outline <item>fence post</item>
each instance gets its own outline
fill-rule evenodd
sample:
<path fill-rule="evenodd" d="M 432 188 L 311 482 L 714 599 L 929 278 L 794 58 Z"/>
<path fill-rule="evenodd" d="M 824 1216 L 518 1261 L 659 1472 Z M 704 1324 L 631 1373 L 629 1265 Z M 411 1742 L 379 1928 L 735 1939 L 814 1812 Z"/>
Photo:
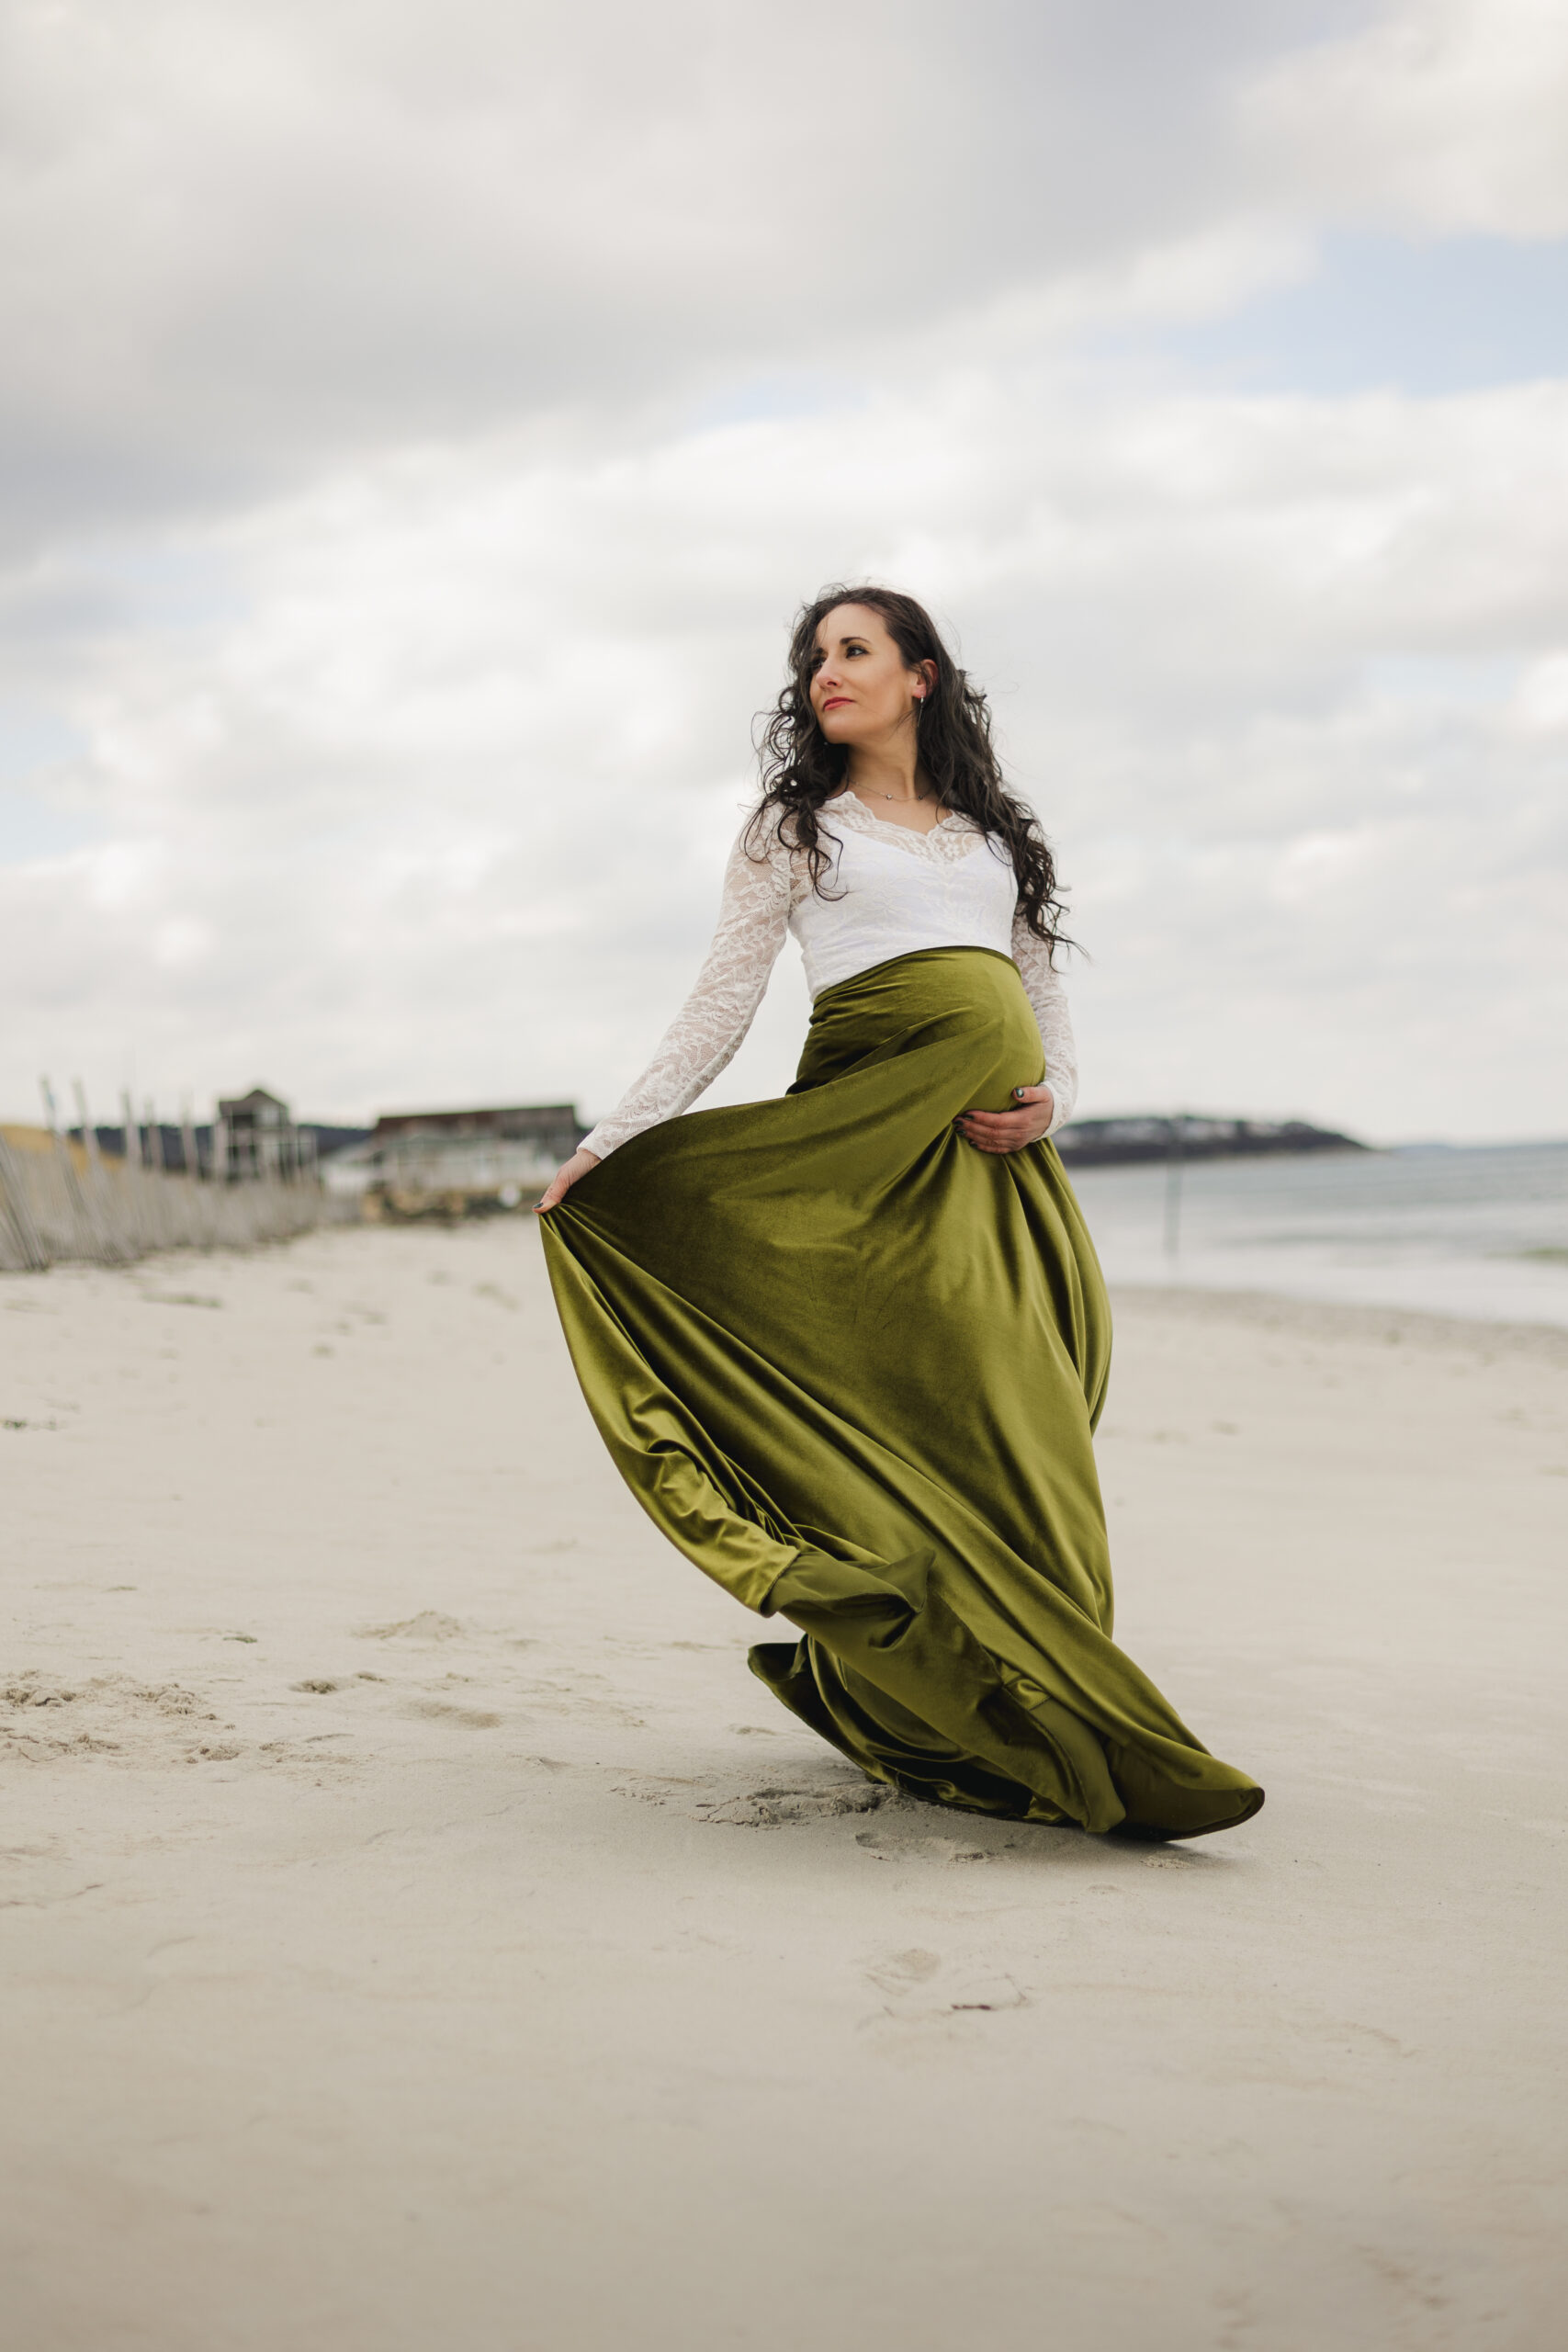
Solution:
<path fill-rule="evenodd" d="M 200 1173 L 191 1100 L 188 1094 L 182 1097 L 181 1111 L 181 1139 L 186 1175 L 194 1182 L 199 1179 Z"/>
<path fill-rule="evenodd" d="M 149 1143 L 150 1169 L 149 1196 L 153 1204 L 157 1246 L 164 1248 L 174 1246 L 179 1238 L 166 1182 L 168 1172 L 162 1123 L 157 1114 L 154 1098 L 150 1096 L 144 1100 L 144 1119 Z"/>
<path fill-rule="evenodd" d="M 90 1261 L 101 1255 L 92 1213 L 68 1144 L 60 1130 L 56 1103 L 50 1080 L 45 1075 L 39 1079 L 40 1095 L 71 1219 L 75 1230 L 79 1254 Z"/>
<path fill-rule="evenodd" d="M 31 1213 L 19 1167 L 7 1139 L 0 1130 L 0 1225 L 11 1234 L 24 1271 L 42 1271 L 51 1263 Z"/>
<path fill-rule="evenodd" d="M 216 1237 L 210 1197 L 201 1191 L 201 1170 L 191 1097 L 187 1091 L 181 1098 L 180 1130 L 186 1191 L 183 1196 L 189 1230 L 187 1238 L 196 1246 L 210 1247 Z"/>
<path fill-rule="evenodd" d="M 142 1141 L 130 1090 L 121 1088 L 120 1100 L 124 1142 L 124 1188 L 130 1225 L 130 1237 L 140 1256 L 152 1239 L 145 1187 Z"/>
<path fill-rule="evenodd" d="M 113 1203 L 109 1196 L 106 1173 L 82 1079 L 72 1080 L 86 1163 L 86 1191 L 105 1263 L 126 1262 L 136 1254 L 134 1249 L 126 1245 L 117 1234 Z"/>

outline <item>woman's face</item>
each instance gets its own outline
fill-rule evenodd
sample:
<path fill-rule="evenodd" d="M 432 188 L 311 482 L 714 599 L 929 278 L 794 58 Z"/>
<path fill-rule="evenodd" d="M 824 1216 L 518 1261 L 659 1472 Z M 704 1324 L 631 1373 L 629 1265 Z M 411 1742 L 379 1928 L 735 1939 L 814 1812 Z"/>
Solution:
<path fill-rule="evenodd" d="M 913 724 L 913 704 L 927 693 L 934 680 L 934 664 L 928 662 L 910 670 L 879 613 L 867 606 L 849 603 L 834 607 L 819 623 L 816 635 L 817 652 L 810 684 L 811 703 L 822 732 L 830 742 L 854 745 L 884 741 L 901 725 Z"/>

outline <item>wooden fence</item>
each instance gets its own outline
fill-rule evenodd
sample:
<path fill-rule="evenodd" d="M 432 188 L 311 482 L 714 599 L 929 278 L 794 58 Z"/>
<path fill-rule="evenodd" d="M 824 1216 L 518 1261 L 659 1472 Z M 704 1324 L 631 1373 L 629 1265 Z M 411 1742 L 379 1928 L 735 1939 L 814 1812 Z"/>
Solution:
<path fill-rule="evenodd" d="M 245 1247 L 286 1238 L 325 1223 L 357 1218 L 358 1204 L 332 1197 L 312 1175 L 284 1182 L 271 1175 L 237 1182 L 145 1166 L 103 1155 L 94 1127 L 84 1118 L 79 1136 L 65 1136 L 55 1127 L 0 1126 L 0 1271 L 38 1270 L 63 1261 L 124 1265 L 155 1250 L 182 1247 Z"/>

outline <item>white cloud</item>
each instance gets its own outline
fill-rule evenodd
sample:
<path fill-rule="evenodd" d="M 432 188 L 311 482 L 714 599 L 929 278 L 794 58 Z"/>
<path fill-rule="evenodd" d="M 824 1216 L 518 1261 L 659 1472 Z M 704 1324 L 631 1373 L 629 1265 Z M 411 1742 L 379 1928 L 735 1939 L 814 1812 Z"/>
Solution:
<path fill-rule="evenodd" d="M 1351 218 L 1539 236 L 1563 227 L 1559 12 L 1527 6 L 1219 0 L 1203 10 L 929 0 L 561 11 L 482 0 L 278 0 L 215 11 L 151 0 L 131 17 L 42 0 L 7 17 L 0 157 L 0 298 L 12 493 L 0 557 L 0 680 L 51 752 L 22 781 L 52 853 L 0 865 L 0 987 L 28 1016 L 8 1025 L 0 1102 L 25 1111 L 37 1066 L 176 1095 L 267 1080 L 326 1115 L 427 1099 L 572 1094 L 602 1110 L 651 1046 L 696 962 L 792 605 L 828 575 L 891 574 L 957 628 L 1075 885 L 1087 1109 L 1156 1103 L 1305 1113 L 1387 1133 L 1494 1134 L 1563 1126 L 1561 779 L 1568 385 L 1546 382 L 1447 399 L 1245 397 L 1161 371 L 1157 330 L 1220 315 L 1309 269 L 1324 225 Z M 799 1032 L 800 988 L 787 978 L 725 1091 L 782 1083 Z"/>
<path fill-rule="evenodd" d="M 1344 211 L 1374 203 L 1422 229 L 1545 238 L 1568 235 L 1568 15 L 1557 0 L 1404 0 L 1371 27 L 1284 59 L 1248 93 L 1246 114 L 1269 169 L 1292 164 L 1314 209 Z"/>
<path fill-rule="evenodd" d="M 1518 1013 L 1520 964 L 1548 975 L 1563 911 L 1554 781 L 1507 682 L 1561 625 L 1558 586 L 1568 554 L 1567 390 L 1343 404 L 1134 396 L 1094 405 L 1057 380 L 1024 373 L 696 435 L 575 468 L 506 441 L 370 468 L 217 536 L 246 613 L 203 636 L 127 642 L 72 715 L 96 744 L 75 782 L 110 832 L 107 846 L 0 882 L 10 987 L 62 948 L 80 978 L 51 1025 L 55 1059 L 113 1061 L 133 1028 L 174 1082 L 269 1076 L 336 1110 L 414 1095 L 577 1093 L 602 1109 L 649 1051 L 699 956 L 723 851 L 747 786 L 749 720 L 773 688 L 787 612 L 827 572 L 891 569 L 962 624 L 966 657 L 993 683 L 1015 764 L 1059 841 L 1092 968 L 1080 976 L 1090 1103 L 1171 1101 L 1309 1112 L 1374 1127 L 1480 1133 L 1564 1122 L 1568 1096 L 1542 1096 L 1546 1019 Z M 1393 691 L 1388 677 L 1444 677 L 1456 644 L 1496 654 L 1481 695 Z M 783 1016 L 728 1091 L 786 1076 Z M 199 991 L 168 986 L 199 955 Z M 1498 1035 L 1496 991 L 1516 1007 Z"/>
<path fill-rule="evenodd" d="M 577 438 L 618 409 L 711 396 L 746 374 L 863 370 L 998 305 L 1055 318 L 1201 307 L 1296 258 L 1299 237 L 1239 206 L 1231 83 L 1324 8 L 1278 0 L 1267 27 L 1233 4 L 1175 21 L 1165 6 L 1134 6 L 1115 21 L 1083 0 L 1041 9 L 1008 0 L 868 0 L 849 13 L 823 0 L 722 7 L 708 0 L 604 0 L 578 10 L 502 0 L 271 0 L 215 9 L 155 0 L 118 14 L 80 0 L 20 0 L 0 26 L 0 285 L 12 530 L 219 503 L 411 436 L 460 435 L 531 416 Z"/>
<path fill-rule="evenodd" d="M 1527 733 L 1568 733 L 1568 647 L 1550 653 L 1530 665 L 1519 680 L 1511 706 L 1511 714 L 1518 727 Z"/>

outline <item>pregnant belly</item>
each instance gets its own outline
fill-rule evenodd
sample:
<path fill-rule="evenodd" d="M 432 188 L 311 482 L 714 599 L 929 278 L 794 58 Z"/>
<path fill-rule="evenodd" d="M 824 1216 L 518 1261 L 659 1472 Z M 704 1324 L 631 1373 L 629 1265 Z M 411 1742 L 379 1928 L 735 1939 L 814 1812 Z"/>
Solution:
<path fill-rule="evenodd" d="M 959 1090 L 947 1116 L 967 1108 L 1003 1109 L 1014 1086 L 1039 1083 L 1044 1064 L 1038 1026 L 1012 959 L 983 947 L 947 947 L 924 950 L 887 961 L 824 990 L 814 1004 L 811 1024 L 792 1093 L 805 1092 L 898 1056 L 918 1056 L 927 1071 L 941 1063 L 943 1092 Z M 930 1049 L 943 1043 L 962 1049 L 931 1056 Z"/>

